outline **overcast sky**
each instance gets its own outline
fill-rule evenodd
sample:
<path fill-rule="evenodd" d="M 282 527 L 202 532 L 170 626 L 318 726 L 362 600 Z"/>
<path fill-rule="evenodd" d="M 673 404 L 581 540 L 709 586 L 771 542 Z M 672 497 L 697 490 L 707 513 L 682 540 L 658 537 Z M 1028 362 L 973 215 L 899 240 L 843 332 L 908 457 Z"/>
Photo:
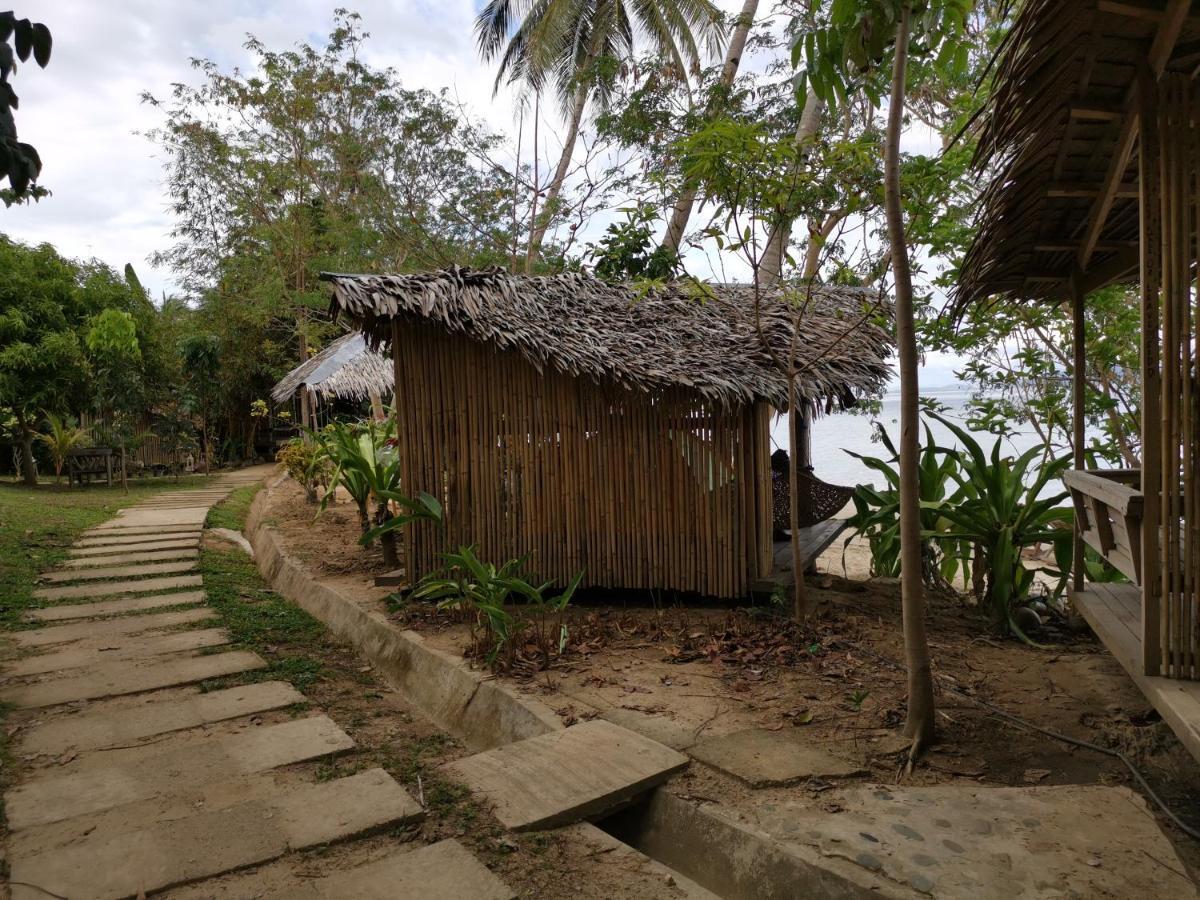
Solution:
<path fill-rule="evenodd" d="M 306 41 L 319 45 L 328 33 L 336 0 L 122 0 L 105 3 L 88 0 L 18 1 L 15 11 L 47 23 L 54 37 L 53 58 L 46 69 L 23 65 L 12 82 L 21 99 L 17 120 L 20 138 L 37 146 L 43 162 L 42 182 L 54 195 L 38 203 L 0 209 L 0 231 L 26 243 L 49 242 L 70 257 L 96 257 L 119 269 L 130 261 L 154 296 L 175 288 L 169 271 L 152 269 L 147 257 L 169 244 L 170 219 L 163 190 L 161 163 L 149 141 L 137 133 L 159 125 L 161 115 L 138 99 L 144 90 L 165 98 L 173 82 L 198 82 L 188 59 L 206 57 L 227 68 L 248 63 L 244 39 L 250 32 L 274 49 Z M 467 0 L 347 0 L 345 5 L 360 12 L 370 37 L 365 58 L 372 65 L 394 67 L 407 88 L 451 89 L 477 115 L 499 130 L 514 132 L 514 109 L 509 96 L 492 97 L 493 74 L 476 56 L 472 29 L 478 3 Z M 929 382 L 949 380 L 948 367 L 938 360 Z M 718 5 L 736 12 L 742 0 L 718 0 Z"/>

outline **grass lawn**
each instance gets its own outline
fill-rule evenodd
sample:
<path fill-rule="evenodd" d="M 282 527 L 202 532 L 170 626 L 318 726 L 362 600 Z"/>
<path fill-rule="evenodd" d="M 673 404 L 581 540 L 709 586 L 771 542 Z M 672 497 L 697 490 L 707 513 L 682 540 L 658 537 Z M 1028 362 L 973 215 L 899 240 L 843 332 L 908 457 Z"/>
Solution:
<path fill-rule="evenodd" d="M 204 476 L 190 476 L 176 481 L 170 478 L 131 481 L 128 493 L 119 487 L 92 486 L 72 489 L 46 481 L 34 489 L 8 480 L 0 481 L 0 629 L 10 630 L 19 626 L 22 613 L 35 604 L 31 596 L 39 572 L 48 568 L 66 556 L 66 549 L 80 532 L 113 517 L 118 510 L 160 493 L 203 485 Z"/>

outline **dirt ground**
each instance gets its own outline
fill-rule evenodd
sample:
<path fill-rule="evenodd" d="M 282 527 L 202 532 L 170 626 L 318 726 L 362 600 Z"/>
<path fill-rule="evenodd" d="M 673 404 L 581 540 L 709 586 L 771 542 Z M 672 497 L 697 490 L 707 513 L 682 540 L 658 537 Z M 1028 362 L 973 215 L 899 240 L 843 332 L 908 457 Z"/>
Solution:
<path fill-rule="evenodd" d="M 552 706 L 567 723 L 617 709 L 623 723 L 677 746 L 751 727 L 783 732 L 863 763 L 866 775 L 755 791 L 718 771 L 695 763 L 676 783 L 677 792 L 692 799 L 746 807 L 774 799 L 807 800 L 835 811 L 838 789 L 868 782 L 896 782 L 899 773 L 896 728 L 903 723 L 906 695 L 898 586 L 892 582 L 842 579 L 840 541 L 821 561 L 822 576 L 812 580 L 823 613 L 812 626 L 798 627 L 773 611 L 672 605 L 654 608 L 642 597 L 586 598 L 566 613 L 567 651 L 548 669 L 540 670 L 535 647 L 517 651 L 514 669 L 502 676 Z M 929 599 L 929 640 L 937 681 L 939 741 L 905 782 L 914 785 L 965 783 L 999 786 L 1079 784 L 1136 785 L 1119 760 L 1014 726 L 959 693 L 964 692 L 1039 726 L 1127 754 L 1166 801 L 1193 827 L 1200 826 L 1200 768 L 1087 627 L 1061 626 L 1042 637 L 1053 645 L 1041 650 L 993 636 L 979 613 L 955 596 L 934 596 Z M 295 551 L 322 573 L 365 577 L 380 569 L 375 556 L 354 544 L 354 522 L 348 505 L 341 536 L 328 513 L 314 525 L 298 491 L 276 506 L 274 521 Z M 400 604 L 392 617 L 441 649 L 463 654 L 468 648 L 468 625 L 423 603 Z M 1158 818 L 1194 876 L 1200 869 L 1200 846 Z"/>

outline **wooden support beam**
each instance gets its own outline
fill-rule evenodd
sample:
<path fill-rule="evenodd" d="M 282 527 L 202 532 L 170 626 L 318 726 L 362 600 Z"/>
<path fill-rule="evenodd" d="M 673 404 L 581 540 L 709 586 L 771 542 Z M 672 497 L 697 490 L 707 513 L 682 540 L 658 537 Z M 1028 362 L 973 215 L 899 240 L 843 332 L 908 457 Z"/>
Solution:
<path fill-rule="evenodd" d="M 1115 121 L 1123 115 L 1123 109 L 1117 105 L 1083 101 L 1079 101 L 1069 107 L 1070 118 L 1080 120 Z"/>
<path fill-rule="evenodd" d="M 1051 182 L 1047 189 L 1046 193 L 1048 197 L 1090 198 L 1099 197 L 1106 186 L 1101 184 L 1078 182 L 1064 182 Z M 1136 198 L 1138 194 L 1138 187 L 1136 183 L 1129 182 L 1116 185 L 1115 189 L 1112 194 L 1112 198 Z"/>
<path fill-rule="evenodd" d="M 1101 193 L 1096 198 L 1088 217 L 1084 239 L 1079 251 L 1078 269 L 1086 271 L 1121 184 L 1138 131 L 1138 91 L 1136 83 L 1129 88 L 1123 105 L 1124 113 Z M 1155 79 L 1161 76 L 1191 9 L 1191 0 L 1170 0 L 1159 20 L 1159 26 L 1145 60 L 1148 68 Z"/>
<path fill-rule="evenodd" d="M 1098 0 L 1097 7 L 1097 12 L 1127 17 L 1147 22 L 1156 23 L 1161 21 L 1168 11 L 1156 0 Z M 1193 25 L 1200 24 L 1200 17 L 1194 16 L 1188 16 L 1185 23 Z"/>
<path fill-rule="evenodd" d="M 1085 292 L 1082 281 L 1082 273 L 1076 268 L 1070 278 L 1072 319 L 1072 405 L 1073 465 L 1076 470 L 1086 469 L 1085 442 L 1086 354 L 1085 349 Z M 1075 591 L 1084 591 L 1085 558 L 1083 534 L 1084 522 L 1079 521 L 1079 510 L 1074 523 L 1072 584 Z"/>
<path fill-rule="evenodd" d="M 1047 253 L 1077 252 L 1082 242 L 1076 241 L 1054 243 L 1050 242 L 1034 244 L 1034 252 Z M 1122 252 L 1137 248 L 1137 241 L 1102 241 L 1097 243 L 1094 252 L 1101 253 Z"/>

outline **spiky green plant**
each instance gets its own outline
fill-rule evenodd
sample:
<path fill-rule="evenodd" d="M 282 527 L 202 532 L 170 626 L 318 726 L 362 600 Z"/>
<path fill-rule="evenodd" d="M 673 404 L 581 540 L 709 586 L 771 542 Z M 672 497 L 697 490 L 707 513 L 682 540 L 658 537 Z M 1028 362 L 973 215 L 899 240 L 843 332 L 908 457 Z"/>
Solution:
<path fill-rule="evenodd" d="M 75 425 L 69 420 L 52 413 L 46 413 L 46 419 L 49 432 L 36 434 L 37 439 L 46 446 L 51 456 L 55 472 L 55 483 L 59 484 L 61 480 L 61 473 L 67 458 L 72 451 L 86 446 L 90 437 L 87 429 Z"/>

